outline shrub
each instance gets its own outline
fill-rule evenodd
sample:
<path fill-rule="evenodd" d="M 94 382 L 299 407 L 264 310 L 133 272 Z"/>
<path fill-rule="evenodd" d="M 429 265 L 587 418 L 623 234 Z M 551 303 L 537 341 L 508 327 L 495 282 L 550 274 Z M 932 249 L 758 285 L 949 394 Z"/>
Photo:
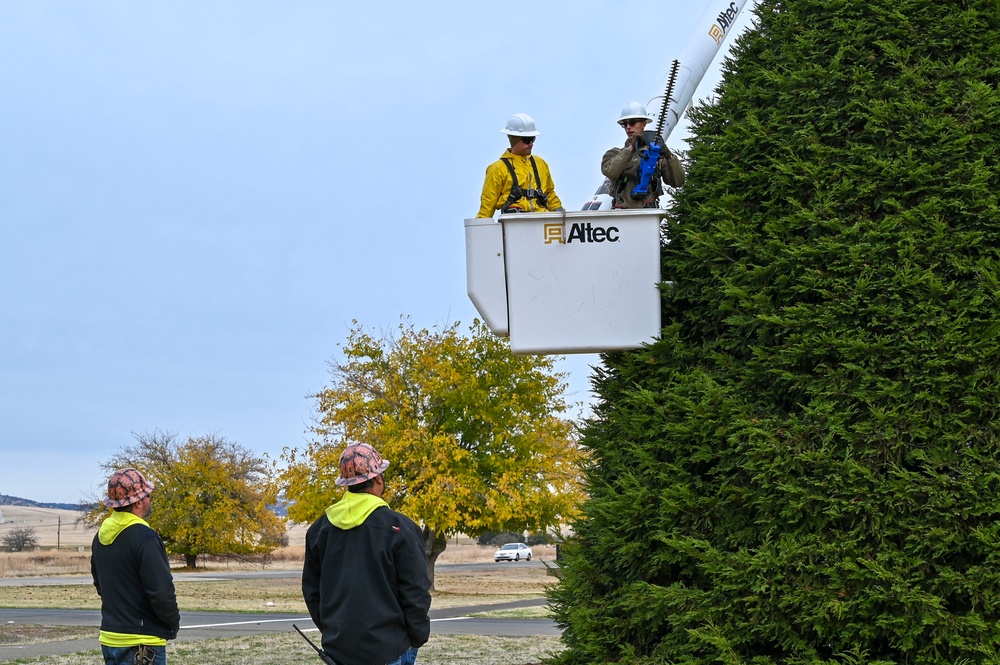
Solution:
<path fill-rule="evenodd" d="M 594 456 L 588 470 L 589 498 L 568 542 L 560 548 L 563 583 L 551 595 L 567 648 L 557 663 L 997 663 L 1000 644 L 1000 447 L 1000 213 L 997 193 L 1000 128 L 1000 27 L 994 2 L 933 3 L 916 0 L 760 0 L 755 30 L 737 41 L 714 103 L 694 109 L 689 176 L 671 212 L 663 255 L 665 325 L 660 340 L 638 352 L 607 354 L 594 379 L 599 402 L 581 440 Z"/>

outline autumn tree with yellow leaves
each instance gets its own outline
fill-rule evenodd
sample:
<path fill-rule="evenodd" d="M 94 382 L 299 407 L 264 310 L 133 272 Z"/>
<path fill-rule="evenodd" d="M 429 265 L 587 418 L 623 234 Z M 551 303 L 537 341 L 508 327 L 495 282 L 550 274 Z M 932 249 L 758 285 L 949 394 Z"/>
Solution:
<path fill-rule="evenodd" d="M 312 431 L 318 438 L 304 450 L 285 450 L 288 466 L 281 479 L 289 501 L 288 518 L 298 521 L 312 521 L 343 492 L 335 485 L 339 456 L 349 440 L 372 444 L 391 464 L 385 475 L 388 505 L 414 519 L 422 527 L 429 574 L 433 582 L 434 563 L 446 547 L 448 536 L 458 533 L 476 535 L 485 531 L 540 531 L 567 521 L 582 498 L 579 472 L 582 453 L 577 444 L 575 424 L 564 416 L 569 407 L 562 396 L 565 389 L 564 375 L 556 371 L 551 357 L 513 355 L 506 341 L 495 337 L 477 319 L 464 337 L 456 323 L 440 328 L 418 330 L 405 319 L 394 333 L 373 334 L 355 321 L 341 350 L 343 359 L 331 363 L 331 384 L 317 394 L 317 419 Z"/>
<path fill-rule="evenodd" d="M 284 524 L 268 506 L 276 504 L 276 489 L 272 463 L 235 443 L 215 434 L 178 440 L 175 434 L 158 432 L 135 434 L 136 444 L 124 447 L 101 467 L 110 474 L 117 469 L 131 467 L 138 468 L 155 487 L 152 497 L 152 512 L 147 521 L 161 536 L 169 554 L 184 555 L 187 567 L 195 569 L 198 555 L 244 556 L 271 552 L 282 543 L 285 532 Z M 84 513 L 83 522 L 97 526 L 109 512 L 96 499 L 91 508 Z"/>

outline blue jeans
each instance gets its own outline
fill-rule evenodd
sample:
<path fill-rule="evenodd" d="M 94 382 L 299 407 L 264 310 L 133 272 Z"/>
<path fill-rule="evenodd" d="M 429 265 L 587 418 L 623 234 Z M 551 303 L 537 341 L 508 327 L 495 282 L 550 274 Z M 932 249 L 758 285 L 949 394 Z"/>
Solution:
<path fill-rule="evenodd" d="M 105 665 L 134 665 L 134 659 L 137 647 L 111 647 L 102 645 L 102 650 L 105 661 Z M 153 665 L 167 665 L 166 650 L 166 646 L 148 646 L 146 648 L 152 651 L 154 655 Z"/>
<path fill-rule="evenodd" d="M 414 665 L 417 655 L 418 648 L 410 647 L 397 659 L 386 664 L 389 665 Z"/>

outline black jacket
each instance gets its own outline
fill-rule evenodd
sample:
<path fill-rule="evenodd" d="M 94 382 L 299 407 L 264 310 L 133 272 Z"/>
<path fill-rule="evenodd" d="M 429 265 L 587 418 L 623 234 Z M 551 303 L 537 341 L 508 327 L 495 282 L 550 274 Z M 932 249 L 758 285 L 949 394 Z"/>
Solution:
<path fill-rule="evenodd" d="M 418 525 L 403 515 L 383 506 L 374 510 L 360 525 L 344 529 L 333 525 L 325 513 L 308 529 L 305 541 L 305 559 L 302 578 L 303 595 L 313 621 L 321 631 L 323 649 L 341 665 L 382 665 L 397 658 L 409 647 L 421 647 L 429 638 L 430 581 L 427 572 L 422 538 Z"/>
<path fill-rule="evenodd" d="M 95 586 L 101 598 L 102 612 L 101 630 L 132 635 L 147 635 L 168 639 L 175 638 L 179 629 L 180 617 L 169 563 L 162 540 L 154 530 L 143 524 L 132 524 L 120 532 L 108 546 L 100 543 L 100 532 L 94 539 L 92 546 L 91 569 Z"/>

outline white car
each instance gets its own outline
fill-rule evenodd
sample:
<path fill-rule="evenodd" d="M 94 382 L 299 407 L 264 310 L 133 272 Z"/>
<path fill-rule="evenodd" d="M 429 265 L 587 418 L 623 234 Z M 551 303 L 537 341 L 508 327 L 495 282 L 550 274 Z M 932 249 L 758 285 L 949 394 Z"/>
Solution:
<path fill-rule="evenodd" d="M 494 558 L 495 562 L 506 561 L 519 561 L 522 559 L 530 561 L 532 557 L 532 551 L 528 546 L 523 543 L 509 543 L 504 545 L 494 553 Z"/>

